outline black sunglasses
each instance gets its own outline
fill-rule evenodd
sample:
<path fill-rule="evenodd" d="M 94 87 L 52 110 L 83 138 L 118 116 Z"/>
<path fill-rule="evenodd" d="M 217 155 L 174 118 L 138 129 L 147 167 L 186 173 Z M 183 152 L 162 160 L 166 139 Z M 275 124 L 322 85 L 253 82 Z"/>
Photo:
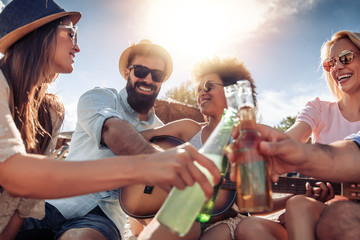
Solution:
<path fill-rule="evenodd" d="M 163 82 L 165 78 L 165 72 L 160 70 L 152 69 L 150 69 L 144 66 L 140 65 L 133 65 L 128 68 L 129 70 L 134 69 L 134 73 L 135 77 L 140 78 L 145 78 L 150 72 L 151 74 L 152 80 L 156 82 Z"/>
<path fill-rule="evenodd" d="M 335 67 L 337 61 L 341 62 L 344 65 L 351 64 L 354 58 L 354 54 L 359 54 L 349 50 L 343 50 L 339 55 L 339 57 L 336 57 L 326 58 L 323 63 L 323 67 L 328 73 L 334 67 Z"/>
<path fill-rule="evenodd" d="M 219 83 L 215 83 L 210 80 L 205 81 L 203 84 L 201 84 L 199 85 L 197 89 L 197 94 L 199 94 L 203 89 L 206 92 L 210 92 L 216 85 L 220 86 L 224 86 L 224 85 Z"/>

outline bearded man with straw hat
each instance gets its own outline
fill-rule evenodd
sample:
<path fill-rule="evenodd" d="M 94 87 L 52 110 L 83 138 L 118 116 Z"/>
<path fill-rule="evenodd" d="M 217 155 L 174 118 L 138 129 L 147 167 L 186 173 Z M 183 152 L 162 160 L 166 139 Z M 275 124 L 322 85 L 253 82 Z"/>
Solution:
<path fill-rule="evenodd" d="M 75 161 L 79 159 L 92 159 L 110 157 L 116 155 L 129 155 L 151 153 L 158 151 L 154 146 L 148 143 L 138 132 L 163 125 L 154 112 L 153 105 L 162 85 L 171 75 L 173 68 L 173 63 L 170 54 L 162 47 L 147 40 L 142 40 L 137 44 L 133 44 L 121 54 L 119 62 L 119 72 L 126 82 L 126 87 L 119 91 L 109 88 L 95 88 L 85 93 L 80 97 L 77 110 L 78 118 L 66 161 Z M 114 239 L 115 233 L 123 234 L 126 221 L 126 216 L 119 204 L 118 190 L 116 190 L 63 199 L 52 200 L 46 201 L 58 209 L 66 219 L 76 219 L 73 228 L 66 232 L 74 234 L 85 234 L 95 229 L 108 239 Z M 80 222 L 87 221 L 89 216 L 94 218 L 90 225 L 82 226 Z M 83 229 L 77 229 L 79 225 Z M 109 232 L 114 234 L 108 236 Z"/>

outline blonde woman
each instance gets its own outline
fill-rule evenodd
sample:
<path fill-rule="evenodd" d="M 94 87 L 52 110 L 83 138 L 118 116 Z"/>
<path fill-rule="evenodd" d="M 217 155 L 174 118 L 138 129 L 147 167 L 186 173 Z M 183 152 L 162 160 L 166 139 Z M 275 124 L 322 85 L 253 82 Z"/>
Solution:
<path fill-rule="evenodd" d="M 334 34 L 331 39 L 323 44 L 321 51 L 321 58 L 323 66 L 325 78 L 332 93 L 337 101 L 333 102 L 322 101 L 318 98 L 309 102 L 299 115 L 295 123 L 286 133 L 293 138 L 305 143 L 311 135 L 313 143 L 328 144 L 343 139 L 347 136 L 360 131 L 360 34 L 348 31 L 341 31 Z M 242 222 L 237 229 L 237 233 L 241 239 L 315 239 L 315 225 L 323 209 L 326 205 L 324 203 L 333 197 L 334 193 L 330 184 L 319 183 L 314 187 L 307 185 L 307 189 L 306 196 L 295 196 L 288 201 L 286 207 L 285 219 L 286 228 L 277 223 L 261 219 L 252 218 Z"/>

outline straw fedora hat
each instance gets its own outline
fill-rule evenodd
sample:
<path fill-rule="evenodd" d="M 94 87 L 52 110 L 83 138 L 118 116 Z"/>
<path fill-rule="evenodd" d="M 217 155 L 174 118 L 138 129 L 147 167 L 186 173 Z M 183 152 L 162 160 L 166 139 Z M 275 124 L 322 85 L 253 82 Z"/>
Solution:
<path fill-rule="evenodd" d="M 0 15 L 0 52 L 3 53 L 13 44 L 27 34 L 51 21 L 61 18 L 65 16 L 69 16 L 75 26 L 81 17 L 81 13 L 77 12 L 67 12 L 58 5 L 52 0 L 12 0 L 3 10 Z"/>
<path fill-rule="evenodd" d="M 166 81 L 170 76 L 173 70 L 173 64 L 171 56 L 168 51 L 159 45 L 155 44 L 153 44 L 150 40 L 144 39 L 145 40 L 141 40 L 138 44 L 132 44 L 131 46 L 124 50 L 120 57 L 119 62 L 119 70 L 122 76 L 125 80 L 127 80 L 125 77 L 125 70 L 128 66 L 129 62 L 128 62 L 130 54 L 134 53 L 138 53 L 140 54 L 145 53 L 151 51 L 156 53 L 160 56 L 165 60 L 165 77 L 164 81 Z"/>

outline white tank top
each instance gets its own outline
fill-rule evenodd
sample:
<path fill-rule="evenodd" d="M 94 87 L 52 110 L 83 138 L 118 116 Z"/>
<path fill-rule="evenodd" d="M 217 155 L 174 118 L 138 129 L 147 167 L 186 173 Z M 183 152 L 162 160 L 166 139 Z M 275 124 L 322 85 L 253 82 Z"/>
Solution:
<path fill-rule="evenodd" d="M 202 146 L 202 139 L 201 137 L 204 126 L 203 126 L 200 131 L 193 136 L 190 140 L 189 143 L 192 144 L 195 148 L 200 149 Z"/>

